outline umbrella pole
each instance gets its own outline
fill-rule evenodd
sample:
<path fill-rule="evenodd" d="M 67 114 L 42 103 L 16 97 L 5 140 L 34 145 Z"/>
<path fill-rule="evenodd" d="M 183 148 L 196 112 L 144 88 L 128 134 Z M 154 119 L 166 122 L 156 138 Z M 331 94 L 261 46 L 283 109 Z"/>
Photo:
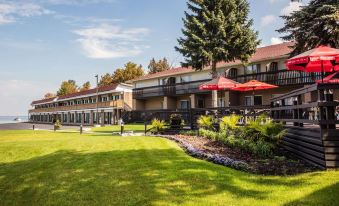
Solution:
<path fill-rule="evenodd" d="M 322 69 L 321 74 L 322 79 L 322 83 L 324 83 L 324 69 L 323 60 L 321 60 Z"/>

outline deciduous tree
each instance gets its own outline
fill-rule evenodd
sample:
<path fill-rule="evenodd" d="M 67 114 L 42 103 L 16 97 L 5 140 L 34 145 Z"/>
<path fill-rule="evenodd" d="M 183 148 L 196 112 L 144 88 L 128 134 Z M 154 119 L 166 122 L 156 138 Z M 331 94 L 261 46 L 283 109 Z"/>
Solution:
<path fill-rule="evenodd" d="M 91 87 L 91 85 L 89 81 L 88 81 L 84 83 L 80 89 L 80 91 L 86 91 L 90 89 Z"/>
<path fill-rule="evenodd" d="M 170 69 L 170 66 L 167 59 L 165 58 L 161 59 L 157 61 L 153 58 L 150 61 L 150 62 L 148 66 L 148 73 L 151 74 L 152 74 L 163 71 Z"/>
<path fill-rule="evenodd" d="M 60 96 L 68 94 L 75 93 L 79 91 L 75 81 L 73 80 L 67 80 L 69 81 L 64 81 L 62 82 L 60 87 L 57 93 L 57 96 Z"/>
<path fill-rule="evenodd" d="M 127 62 L 129 63 L 125 64 L 124 68 L 120 68 L 115 71 L 113 75 L 113 82 L 116 83 L 123 83 L 127 81 L 131 80 L 144 75 L 144 71 L 142 67 L 142 65 L 138 65 L 132 62 Z"/>
<path fill-rule="evenodd" d="M 49 92 L 45 94 L 44 97 L 46 99 L 52 98 L 57 96 L 56 95 L 56 94 Z"/>
<path fill-rule="evenodd" d="M 101 76 L 99 83 L 99 86 L 105 86 L 109 85 L 113 83 L 113 78 L 111 74 L 107 73 L 105 75 Z"/>

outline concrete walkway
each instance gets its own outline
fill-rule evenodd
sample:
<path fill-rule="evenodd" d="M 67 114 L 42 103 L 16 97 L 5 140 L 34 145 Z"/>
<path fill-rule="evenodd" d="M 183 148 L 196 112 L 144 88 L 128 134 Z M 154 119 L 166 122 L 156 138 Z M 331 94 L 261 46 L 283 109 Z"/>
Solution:
<path fill-rule="evenodd" d="M 33 126 L 34 125 L 30 123 L 9 123 L 7 124 L 0 124 L 0 130 L 32 130 Z M 35 125 L 35 129 L 48 130 L 53 130 L 53 125 L 47 124 L 34 124 Z M 79 126 L 62 126 L 62 128 L 63 130 L 68 129 L 79 129 Z"/>

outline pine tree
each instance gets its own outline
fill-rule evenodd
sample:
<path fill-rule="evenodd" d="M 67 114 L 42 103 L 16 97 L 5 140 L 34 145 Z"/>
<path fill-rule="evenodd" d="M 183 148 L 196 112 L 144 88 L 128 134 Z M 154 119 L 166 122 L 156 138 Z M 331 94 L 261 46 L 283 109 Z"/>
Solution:
<path fill-rule="evenodd" d="M 285 21 L 285 26 L 277 31 L 281 33 L 285 33 L 287 34 L 281 38 L 288 41 L 294 40 L 295 42 L 293 53 L 292 51 L 291 55 L 293 56 L 314 48 L 320 45 L 325 45 L 330 46 L 335 48 L 339 48 L 339 0 L 311 0 L 307 6 L 303 6 L 301 10 L 293 12 L 290 16 L 281 16 Z"/>
<path fill-rule="evenodd" d="M 212 66 L 212 75 L 216 77 L 216 66 L 219 61 L 231 62 L 237 60 L 247 62 L 250 56 L 254 54 L 260 42 L 257 39 L 258 33 L 252 30 L 253 20 L 248 19 L 249 7 L 247 0 L 188 0 L 187 5 L 190 12 L 185 12 L 184 27 L 182 30 L 184 37 L 178 39 L 179 46 L 175 48 L 184 56 L 185 60 L 182 64 L 184 66 L 191 66 L 197 70 L 201 70 L 207 66 Z"/>
<path fill-rule="evenodd" d="M 150 61 L 150 62 L 148 66 L 148 73 L 151 74 L 152 74 L 164 71 L 170 69 L 170 66 L 167 59 L 165 58 L 161 59 L 157 61 L 153 58 Z"/>

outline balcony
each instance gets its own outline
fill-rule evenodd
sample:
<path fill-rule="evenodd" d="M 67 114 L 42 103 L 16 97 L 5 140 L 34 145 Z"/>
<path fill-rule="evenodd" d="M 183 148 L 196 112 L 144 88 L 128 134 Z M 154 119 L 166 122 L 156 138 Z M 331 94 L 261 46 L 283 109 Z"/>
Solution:
<path fill-rule="evenodd" d="M 199 93 L 208 93 L 205 91 L 200 91 L 199 88 L 200 85 L 208 81 L 210 81 L 210 79 L 206 79 L 206 80 L 195 81 L 180 83 L 175 84 L 171 85 L 165 85 L 148 87 L 140 88 L 133 89 L 133 98 L 136 99 L 143 99 L 151 97 L 164 96 L 173 96 L 186 94 Z"/>
<path fill-rule="evenodd" d="M 280 86 L 302 85 L 309 84 L 313 84 L 317 80 L 321 79 L 321 73 L 307 73 L 296 71 L 282 70 L 272 72 L 266 72 L 250 74 L 243 75 L 239 75 L 235 77 L 227 77 L 240 83 L 244 83 L 253 79 L 275 85 Z M 198 86 L 210 80 L 209 78 L 205 80 L 188 82 L 183 83 L 179 83 L 171 85 L 165 85 L 148 87 L 140 88 L 133 89 L 133 99 L 145 99 L 150 97 L 167 96 L 173 96 L 186 94 L 199 93 L 208 93 L 205 91 L 199 91 Z"/>
<path fill-rule="evenodd" d="M 92 109 L 96 109 L 96 103 L 92 104 L 86 104 L 67 106 L 62 106 L 49 108 L 45 108 L 33 109 L 29 110 L 29 113 L 42 113 L 57 112 L 70 111 L 77 110 Z M 100 102 L 98 103 L 98 107 L 101 108 L 122 108 L 124 107 L 124 103 L 123 100 L 116 100 L 118 101 Z"/>
<path fill-rule="evenodd" d="M 278 70 L 280 71 L 270 72 L 255 73 L 253 74 L 239 75 L 235 77 L 226 77 L 231 79 L 240 83 L 244 83 L 254 79 L 263 82 L 279 86 L 286 86 L 297 85 L 312 84 L 316 82 L 314 81 L 321 79 L 321 73 L 308 73 L 296 71 L 282 70 Z"/>

